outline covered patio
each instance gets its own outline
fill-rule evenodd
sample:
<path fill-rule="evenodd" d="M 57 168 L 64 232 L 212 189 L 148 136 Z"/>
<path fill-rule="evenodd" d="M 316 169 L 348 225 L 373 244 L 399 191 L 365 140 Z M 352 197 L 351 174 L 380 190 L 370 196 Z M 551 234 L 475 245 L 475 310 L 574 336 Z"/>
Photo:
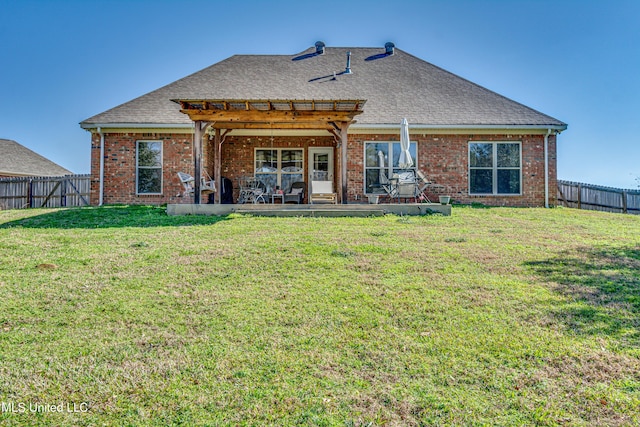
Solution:
<path fill-rule="evenodd" d="M 347 131 L 355 116 L 362 113 L 366 100 L 357 99 L 343 100 L 269 100 L 247 99 L 179 99 L 174 101 L 180 104 L 182 113 L 187 114 L 194 123 L 193 168 L 193 176 L 200 177 L 203 173 L 203 139 L 212 135 L 213 165 L 213 177 L 216 183 L 221 183 L 222 147 L 226 138 L 236 130 L 277 131 L 287 130 L 292 131 L 322 131 L 333 137 L 338 151 L 336 158 L 338 171 L 334 184 L 338 190 L 338 203 L 347 204 Z M 198 205 L 202 203 L 201 196 L 200 179 L 194 181 L 194 204 Z M 215 196 L 215 204 L 221 204 L 221 191 L 216 191 Z"/>
<path fill-rule="evenodd" d="M 372 204 L 348 202 L 347 189 L 348 140 L 347 133 L 356 116 L 362 113 L 366 100 L 357 99 L 337 100 L 296 100 L 216 99 L 179 99 L 174 101 L 180 104 L 182 113 L 187 114 L 194 123 L 193 168 L 194 176 L 203 176 L 203 141 L 208 137 L 213 153 L 213 178 L 219 184 L 222 178 L 223 146 L 227 137 L 235 131 L 314 131 L 326 132 L 335 141 L 337 170 L 335 180 L 331 178 L 337 190 L 337 204 L 289 204 L 261 203 L 221 204 L 222 191 L 214 192 L 214 204 L 204 204 L 201 193 L 201 180 L 194 180 L 193 204 L 169 204 L 166 211 L 171 215 L 226 215 L 232 213 L 243 213 L 255 215 L 284 216 L 372 216 L 388 214 L 407 215 L 423 215 L 431 213 L 451 215 L 451 206 L 437 203 L 406 203 Z M 302 176 L 306 182 L 311 173 L 307 170 Z M 274 200 L 268 193 L 266 200 Z"/>

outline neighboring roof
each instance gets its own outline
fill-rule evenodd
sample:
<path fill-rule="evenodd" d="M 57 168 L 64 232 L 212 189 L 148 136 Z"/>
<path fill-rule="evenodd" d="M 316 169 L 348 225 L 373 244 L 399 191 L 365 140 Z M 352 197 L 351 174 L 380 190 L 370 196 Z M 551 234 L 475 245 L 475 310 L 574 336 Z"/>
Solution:
<path fill-rule="evenodd" d="M 73 173 L 68 170 L 12 140 L 4 139 L 0 139 L 0 175 L 5 176 L 61 176 Z"/>
<path fill-rule="evenodd" d="M 333 48 L 327 47 L 322 55 L 315 55 L 314 47 L 295 55 L 236 55 L 159 89 L 83 121 L 82 127 L 89 128 L 99 125 L 117 124 L 119 128 L 127 124 L 191 125 L 191 121 L 187 115 L 180 112 L 180 105 L 172 100 L 188 99 L 271 100 L 313 100 L 358 99 L 366 100 L 364 112 L 356 118 L 359 125 L 397 125 L 405 117 L 413 127 L 421 125 L 434 127 L 505 126 L 553 127 L 564 131 L 566 124 L 471 82 L 398 49 L 391 55 L 384 55 L 384 48 Z M 343 74 L 347 61 L 347 52 L 351 52 L 351 74 Z"/>

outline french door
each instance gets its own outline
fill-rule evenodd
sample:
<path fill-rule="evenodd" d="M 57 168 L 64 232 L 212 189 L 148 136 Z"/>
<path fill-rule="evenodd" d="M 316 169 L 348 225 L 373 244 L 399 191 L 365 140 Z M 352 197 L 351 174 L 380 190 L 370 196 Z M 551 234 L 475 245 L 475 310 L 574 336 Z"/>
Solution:
<path fill-rule="evenodd" d="M 311 181 L 334 181 L 333 147 L 324 147 L 318 148 L 316 147 L 308 149 L 308 157 L 309 161 L 308 168 L 308 184 L 311 185 Z"/>

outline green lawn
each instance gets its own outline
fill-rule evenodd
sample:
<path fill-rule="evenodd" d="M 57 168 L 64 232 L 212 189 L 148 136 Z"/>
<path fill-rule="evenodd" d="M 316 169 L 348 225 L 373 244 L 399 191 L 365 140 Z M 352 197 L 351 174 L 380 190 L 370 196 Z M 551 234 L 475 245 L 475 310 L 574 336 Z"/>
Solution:
<path fill-rule="evenodd" d="M 306 425 L 323 426 L 434 425 L 603 425 L 640 425 L 640 217 L 564 209 L 454 208 L 452 216 L 353 218 L 265 218 L 233 215 L 226 217 L 168 217 L 160 207 L 107 207 L 63 210 L 0 211 L 0 423 L 4 425 L 106 425 Z"/>

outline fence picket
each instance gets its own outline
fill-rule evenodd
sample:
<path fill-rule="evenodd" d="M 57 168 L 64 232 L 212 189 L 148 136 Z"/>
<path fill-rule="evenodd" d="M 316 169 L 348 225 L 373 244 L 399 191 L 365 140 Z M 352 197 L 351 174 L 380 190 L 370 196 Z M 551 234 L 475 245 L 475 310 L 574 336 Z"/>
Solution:
<path fill-rule="evenodd" d="M 66 207 L 85 206 L 89 205 L 90 187 L 90 175 L 86 174 L 70 175 L 54 177 L 16 177 L 0 178 L 0 209 L 17 209 L 29 207 Z"/>
<path fill-rule="evenodd" d="M 567 181 L 558 180 L 558 200 L 560 205 L 573 208 L 621 213 L 640 214 L 640 190 L 621 189 Z"/>

